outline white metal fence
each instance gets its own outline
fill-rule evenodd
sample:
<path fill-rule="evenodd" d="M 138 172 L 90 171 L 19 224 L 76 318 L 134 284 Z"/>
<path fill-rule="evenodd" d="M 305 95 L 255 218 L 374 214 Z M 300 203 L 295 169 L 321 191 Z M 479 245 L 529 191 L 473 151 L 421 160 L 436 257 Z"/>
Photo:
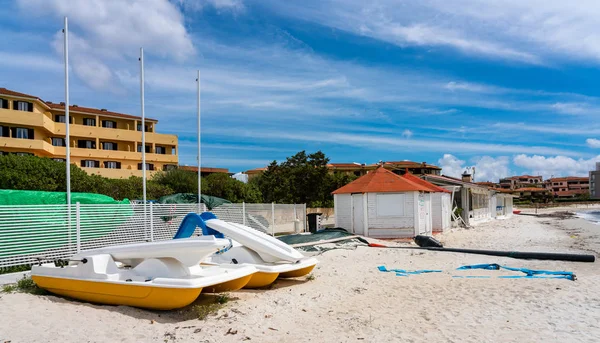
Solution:
<path fill-rule="evenodd" d="M 0 206 L 0 267 L 4 267 L 35 263 L 38 257 L 49 259 L 67 258 L 78 251 L 113 245 L 172 239 L 185 215 L 191 212 L 199 212 L 199 204 L 161 204 L 99 205 L 77 204 L 71 206 L 71 213 L 69 217 L 67 205 L 50 205 Z M 242 224 L 273 235 L 306 231 L 306 206 L 287 204 L 225 204 L 211 210 L 219 219 Z M 206 210 L 202 204 L 201 212 Z"/>

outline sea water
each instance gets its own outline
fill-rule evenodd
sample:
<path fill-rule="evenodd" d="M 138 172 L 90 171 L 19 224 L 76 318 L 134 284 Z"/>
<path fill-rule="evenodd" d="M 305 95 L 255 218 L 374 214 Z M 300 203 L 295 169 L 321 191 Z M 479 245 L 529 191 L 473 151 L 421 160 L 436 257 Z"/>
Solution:
<path fill-rule="evenodd" d="M 586 220 L 597 224 L 600 225 L 600 210 L 590 210 L 588 211 L 583 211 L 577 212 L 577 217 L 581 218 Z"/>

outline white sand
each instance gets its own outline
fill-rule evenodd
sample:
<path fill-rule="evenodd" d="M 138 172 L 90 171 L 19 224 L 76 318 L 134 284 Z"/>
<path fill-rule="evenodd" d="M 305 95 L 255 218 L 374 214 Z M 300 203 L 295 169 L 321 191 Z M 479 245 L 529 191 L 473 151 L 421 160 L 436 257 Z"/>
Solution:
<path fill-rule="evenodd" d="M 319 257 L 321 264 L 314 272 L 315 280 L 280 281 L 275 289 L 264 291 L 243 291 L 230 294 L 239 299 L 229 303 L 219 314 L 204 321 L 189 319 L 190 311 L 155 312 L 125 307 L 103 306 L 80 303 L 53 296 L 37 296 L 25 294 L 0 294 L 0 342 L 236 342 L 248 340 L 255 342 L 544 342 L 599 342 L 600 336 L 600 268 L 598 263 L 577 263 L 546 261 L 527 261 L 487 256 L 360 247 L 355 250 L 336 250 L 326 252 Z M 438 237 L 449 247 L 575 252 L 600 251 L 600 226 L 577 219 L 559 220 L 516 215 L 511 219 L 484 223 L 473 229 L 450 232 Z M 462 264 L 497 263 L 516 267 L 574 271 L 578 277 L 578 281 L 530 279 L 457 279 L 450 275 L 510 275 L 510 272 L 486 271 L 459 272 L 454 269 Z M 443 269 L 444 273 L 401 277 L 377 271 L 377 265 L 405 269 Z M 226 334 L 230 329 L 237 334 Z"/>

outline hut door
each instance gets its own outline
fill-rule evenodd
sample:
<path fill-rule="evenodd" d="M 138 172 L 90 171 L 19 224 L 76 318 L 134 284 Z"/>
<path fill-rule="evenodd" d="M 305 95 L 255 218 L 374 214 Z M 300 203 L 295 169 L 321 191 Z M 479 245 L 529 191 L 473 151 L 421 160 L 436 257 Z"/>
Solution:
<path fill-rule="evenodd" d="M 352 214 L 353 218 L 352 223 L 352 232 L 359 235 L 364 235 L 364 219 L 363 198 L 363 194 L 352 194 Z"/>

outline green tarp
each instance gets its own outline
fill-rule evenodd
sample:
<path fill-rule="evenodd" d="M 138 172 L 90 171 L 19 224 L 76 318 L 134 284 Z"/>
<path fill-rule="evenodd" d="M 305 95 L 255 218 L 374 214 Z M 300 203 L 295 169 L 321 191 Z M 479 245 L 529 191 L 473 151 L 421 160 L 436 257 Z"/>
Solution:
<path fill-rule="evenodd" d="M 76 242 L 76 207 L 72 205 L 71 220 L 71 234 L 69 235 L 66 201 L 66 194 L 62 192 L 54 192 L 7 190 L 0 190 L 0 259 L 18 255 L 38 253 L 51 249 L 60 248 L 69 243 L 70 236 L 72 244 Z M 80 220 L 81 243 L 107 235 L 126 222 L 134 213 L 128 200 L 118 201 L 105 195 L 86 193 L 72 193 L 72 203 L 81 203 Z M 87 206 L 89 205 L 104 205 L 102 206 Z M 39 208 L 35 205 L 44 205 Z"/>

